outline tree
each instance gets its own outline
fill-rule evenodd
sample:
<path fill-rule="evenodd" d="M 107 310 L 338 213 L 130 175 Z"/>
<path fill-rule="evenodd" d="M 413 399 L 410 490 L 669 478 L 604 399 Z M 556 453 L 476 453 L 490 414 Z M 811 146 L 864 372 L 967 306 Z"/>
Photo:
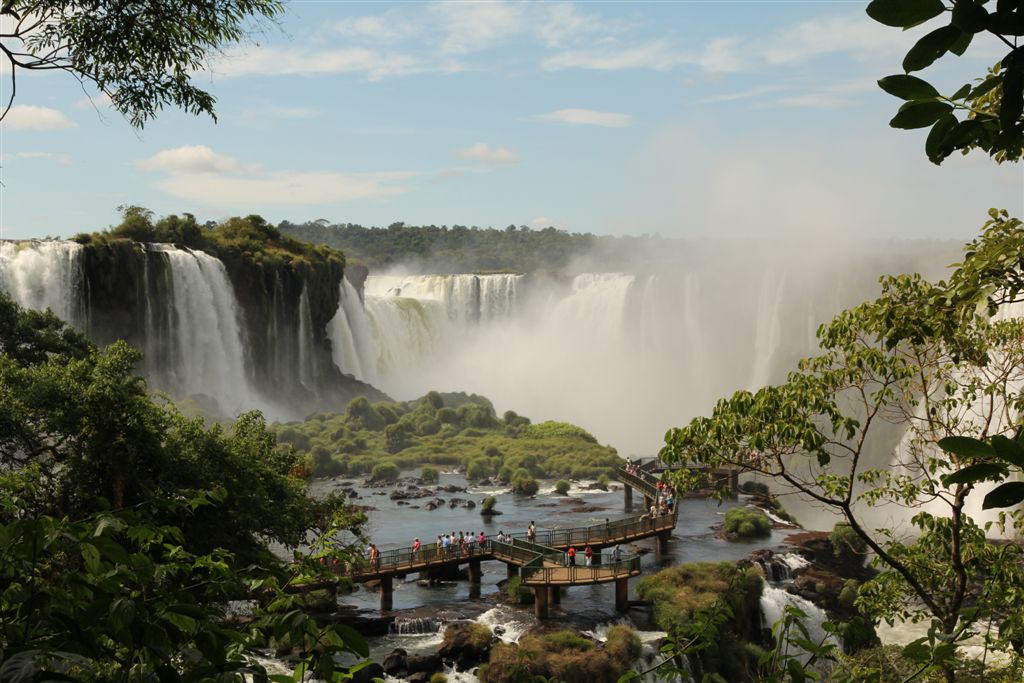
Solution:
<path fill-rule="evenodd" d="M 885 77 L 878 82 L 882 89 L 906 101 L 889 125 L 901 129 L 931 128 L 926 143 L 926 154 L 933 163 L 939 164 L 956 150 L 966 153 L 975 148 L 982 149 L 999 162 L 1019 160 L 1024 150 L 1024 46 L 1019 46 L 1019 37 L 1024 35 L 1024 0 L 998 0 L 994 3 L 984 0 L 873 0 L 867 7 L 867 14 L 884 25 L 905 29 L 948 16 L 948 23 L 927 33 L 907 53 L 902 63 L 905 73 Z M 910 74 L 925 69 L 948 53 L 960 56 L 964 54 L 977 36 L 983 34 L 994 36 L 1008 52 L 985 76 L 972 85 L 966 83 L 950 96 L 944 96 L 928 82 Z"/>
<path fill-rule="evenodd" d="M 986 459 L 982 453 L 952 454 L 942 448 L 944 438 L 971 435 L 985 440 L 1000 435 L 1016 438 L 1024 374 L 1024 321 L 991 319 L 973 310 L 950 316 L 951 284 L 932 284 L 915 275 L 884 278 L 882 297 L 844 312 L 818 331 L 822 354 L 802 361 L 784 384 L 736 394 L 719 402 L 711 415 L 669 432 L 661 456 L 669 462 L 691 461 L 713 465 L 733 465 L 784 481 L 788 486 L 840 515 L 875 554 L 882 573 L 860 591 L 862 604 L 881 618 L 929 619 L 934 637 L 910 650 L 926 666 L 937 666 L 953 681 L 955 648 L 981 618 L 1002 621 L 1016 629 L 1021 616 L 1011 600 L 1019 600 L 1024 584 L 1017 545 L 999 547 L 986 543 L 985 532 L 967 513 L 968 499 L 979 482 L 971 476 Z M 869 508 L 883 505 L 910 508 L 917 538 L 907 539 L 896 530 L 871 525 Z M 887 424 L 905 430 L 892 462 L 871 461 L 872 454 L 887 454 Z M 1022 514 L 1013 510 L 1009 520 L 1020 529 Z M 985 236 L 967 248 L 985 251 Z M 949 282 L 961 282 L 966 275 L 958 269 Z"/>
<path fill-rule="evenodd" d="M 206 67 L 210 56 L 248 36 L 257 21 L 276 18 L 284 9 L 281 0 L 200 0 L 182 3 L 171 0 L 75 2 L 71 0 L 3 0 L 0 10 L 0 51 L 10 70 L 10 95 L 0 112 L 1 121 L 14 103 L 18 71 L 64 71 L 109 97 L 114 107 L 139 129 L 168 104 L 194 114 L 206 113 L 215 119 L 214 96 L 193 84 L 193 74 Z"/>

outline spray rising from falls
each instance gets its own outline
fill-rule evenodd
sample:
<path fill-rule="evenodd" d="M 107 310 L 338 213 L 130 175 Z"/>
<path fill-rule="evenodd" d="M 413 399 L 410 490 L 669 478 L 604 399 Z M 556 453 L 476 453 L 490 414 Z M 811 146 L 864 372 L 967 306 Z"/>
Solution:
<path fill-rule="evenodd" d="M 349 286 L 343 285 L 342 308 L 330 329 L 335 361 L 342 371 L 372 383 L 399 400 L 415 398 L 430 390 L 475 392 L 491 398 L 499 410 L 513 409 L 534 418 L 573 421 L 628 454 L 649 454 L 657 449 L 666 430 L 710 411 L 717 399 L 739 389 L 753 389 L 782 380 L 798 359 L 815 352 L 814 329 L 840 310 L 875 296 L 880 273 L 919 270 L 913 255 L 898 263 L 882 244 L 867 258 L 850 258 L 848 253 L 833 253 L 814 259 L 787 251 L 739 252 L 697 245 L 685 260 L 667 267 L 641 264 L 628 272 L 583 272 L 573 275 L 372 275 L 366 280 L 363 307 Z"/>

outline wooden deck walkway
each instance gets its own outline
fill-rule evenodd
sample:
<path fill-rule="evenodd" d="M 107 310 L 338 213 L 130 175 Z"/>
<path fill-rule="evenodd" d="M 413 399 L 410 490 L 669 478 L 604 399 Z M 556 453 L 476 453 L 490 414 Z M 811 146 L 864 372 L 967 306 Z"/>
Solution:
<path fill-rule="evenodd" d="M 355 582 L 381 581 L 381 609 L 391 609 L 393 592 L 392 577 L 455 565 L 469 564 L 470 584 L 480 584 L 480 562 L 495 560 L 507 564 L 509 576 L 520 575 L 523 585 L 534 588 L 536 613 L 539 618 L 547 617 L 549 604 L 558 604 L 561 587 L 616 582 L 616 606 L 621 612 L 627 609 L 628 579 L 641 573 L 639 555 L 613 557 L 615 553 L 602 553 L 603 549 L 653 537 L 659 538 L 658 549 L 663 552 L 677 521 L 677 512 L 653 517 L 648 514 L 637 515 L 586 527 L 538 530 L 533 540 L 527 540 L 527 533 L 513 534 L 508 541 L 499 541 L 493 536 L 485 537 L 484 543 L 476 542 L 466 547 L 444 550 L 435 543 L 422 546 L 417 552 L 407 548 L 384 550 L 376 561 L 364 560 L 344 573 Z M 656 477 L 644 469 L 633 475 L 622 468 L 618 473 L 620 481 L 653 499 L 657 496 Z M 588 544 L 594 551 L 592 566 L 584 566 L 583 550 Z M 566 550 L 576 546 L 579 565 L 570 566 Z"/>

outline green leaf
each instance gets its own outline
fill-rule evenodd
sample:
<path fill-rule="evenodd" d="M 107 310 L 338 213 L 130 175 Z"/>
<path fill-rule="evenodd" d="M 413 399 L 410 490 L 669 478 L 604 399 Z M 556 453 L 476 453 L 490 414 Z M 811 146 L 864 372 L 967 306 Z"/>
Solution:
<path fill-rule="evenodd" d="M 890 122 L 890 127 L 904 129 L 916 129 L 930 126 L 946 115 L 953 111 L 953 106 L 942 102 L 924 102 L 918 103 L 912 102 L 904 106 Z"/>
<path fill-rule="evenodd" d="M 997 458 L 1021 468 L 1024 468 L 1024 445 L 1019 442 L 1002 435 L 996 435 L 991 440 L 991 444 Z"/>
<path fill-rule="evenodd" d="M 1003 82 L 1003 88 L 999 116 L 1001 127 L 1004 132 L 1013 131 L 1024 110 L 1024 52 L 1019 48 L 1011 53 L 1004 61 L 1005 72 Z"/>
<path fill-rule="evenodd" d="M 965 84 L 952 95 L 947 99 L 956 100 L 961 100 L 968 96 L 972 89 L 970 84 Z"/>
<path fill-rule="evenodd" d="M 966 51 L 971 43 L 975 34 L 968 32 L 963 32 L 959 38 L 950 46 L 949 51 L 958 56 L 962 56 Z"/>
<path fill-rule="evenodd" d="M 877 83 L 885 92 L 905 100 L 916 100 L 940 97 L 939 93 L 931 84 L 915 76 L 904 74 L 897 74 L 882 78 Z"/>
<path fill-rule="evenodd" d="M 1024 14 L 1007 10 L 1003 10 L 991 15 L 988 22 L 988 30 L 996 34 L 1019 36 L 1024 35 Z"/>
<path fill-rule="evenodd" d="M 973 0 L 956 0 L 953 8 L 952 17 L 952 24 L 964 31 L 972 34 L 980 32 L 986 29 L 988 24 L 989 14 L 987 10 Z"/>
<path fill-rule="evenodd" d="M 987 459 L 993 457 L 995 452 L 990 445 L 978 439 L 972 437 L 956 436 L 944 438 L 938 441 L 938 446 L 945 451 L 962 458 L 983 458 Z"/>
<path fill-rule="evenodd" d="M 942 144 L 951 130 L 957 125 L 958 121 L 956 117 L 950 113 L 939 119 L 934 125 L 928 135 L 925 146 L 927 155 L 932 162 L 938 163 L 947 156 L 953 149 Z"/>
<path fill-rule="evenodd" d="M 928 640 L 925 636 L 912 642 L 905 646 L 902 652 L 903 656 L 914 662 L 928 662 L 931 658 Z"/>
<path fill-rule="evenodd" d="M 984 95 L 999 86 L 1002 82 L 1002 75 L 995 75 L 989 77 L 973 89 L 969 95 L 969 99 L 975 99 Z"/>
<path fill-rule="evenodd" d="M 873 19 L 878 22 L 892 27 L 907 28 L 917 25 L 941 14 L 945 9 L 941 0 L 873 0 L 867 7 L 867 14 Z"/>
<path fill-rule="evenodd" d="M 999 486 L 984 497 L 983 509 L 1001 508 L 1010 507 L 1024 501 L 1024 482 L 1008 482 Z"/>
<path fill-rule="evenodd" d="M 98 574 L 101 570 L 99 550 L 94 546 L 88 543 L 83 543 L 81 547 L 81 551 L 86 567 L 91 574 Z"/>
<path fill-rule="evenodd" d="M 908 73 L 921 70 L 929 66 L 947 52 L 961 36 L 962 32 L 954 26 L 947 25 L 929 33 L 919 40 L 906 55 L 903 61 L 903 68 Z"/>
<path fill-rule="evenodd" d="M 949 487 L 961 484 L 972 484 L 991 479 L 1000 480 L 1008 474 L 1007 468 L 1003 464 L 985 463 L 978 463 L 944 476 L 941 478 L 943 485 Z"/>

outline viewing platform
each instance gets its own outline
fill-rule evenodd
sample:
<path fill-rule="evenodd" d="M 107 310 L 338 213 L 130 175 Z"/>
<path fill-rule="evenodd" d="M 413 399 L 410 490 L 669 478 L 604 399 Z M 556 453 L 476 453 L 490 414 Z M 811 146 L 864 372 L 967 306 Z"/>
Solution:
<path fill-rule="evenodd" d="M 636 555 L 614 557 L 614 553 L 601 553 L 604 549 L 649 538 L 658 538 L 658 552 L 664 552 L 677 521 L 677 508 L 674 512 L 652 517 L 647 513 L 585 527 L 537 530 L 533 540 L 527 540 L 527 533 L 506 535 L 507 541 L 499 541 L 495 536 L 486 536 L 484 541 L 444 550 L 435 543 L 424 545 L 418 550 L 403 548 L 382 551 L 376 560 L 364 560 L 344 573 L 355 582 L 379 581 L 381 589 L 381 610 L 391 609 L 393 602 L 393 577 L 467 564 L 470 584 L 479 586 L 481 578 L 481 561 L 500 561 L 506 564 L 509 577 L 520 576 L 523 585 L 534 589 L 537 618 L 547 618 L 550 604 L 559 604 L 562 587 L 616 582 L 616 610 L 628 610 L 628 579 L 641 574 L 640 557 Z M 639 489 L 645 497 L 657 498 L 657 480 L 651 472 L 643 470 L 636 476 L 622 468 L 616 473 L 625 486 Z M 593 549 L 592 566 L 585 566 L 583 549 L 588 545 Z M 570 566 L 567 551 L 570 546 L 576 547 L 578 564 Z"/>

